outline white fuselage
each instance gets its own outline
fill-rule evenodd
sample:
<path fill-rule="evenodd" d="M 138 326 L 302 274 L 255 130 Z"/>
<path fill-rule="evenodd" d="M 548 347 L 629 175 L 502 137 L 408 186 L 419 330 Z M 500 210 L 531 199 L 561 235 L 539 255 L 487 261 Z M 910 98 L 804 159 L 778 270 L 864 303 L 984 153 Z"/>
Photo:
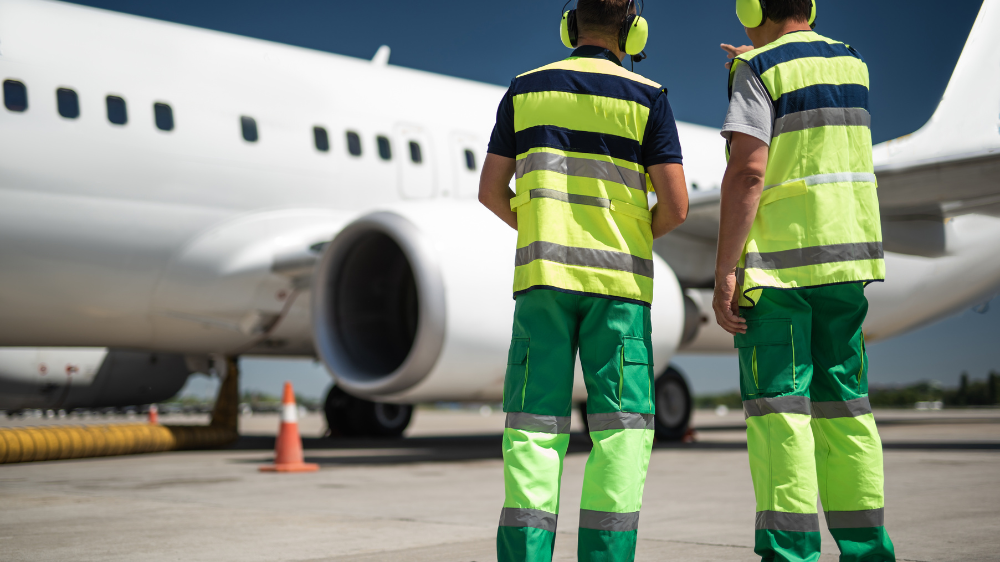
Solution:
<path fill-rule="evenodd" d="M 27 87 L 28 107 L 24 112 L 0 110 L 0 346 L 109 347 L 200 355 L 251 352 L 314 356 L 307 289 L 291 275 L 260 275 L 310 245 L 330 240 L 347 222 L 365 212 L 411 203 L 441 210 L 441 221 L 458 212 L 481 218 L 482 232 L 455 231 L 455 236 L 483 236 L 510 245 L 510 254 L 473 256 L 472 261 L 511 262 L 514 237 L 477 203 L 478 174 L 503 88 L 355 59 L 44 0 L 0 0 L 0 79 L 18 81 Z M 890 255 L 890 282 L 872 291 L 872 331 L 885 337 L 929 320 L 936 315 L 904 310 L 960 277 L 970 277 L 966 262 L 982 263 L 995 246 L 972 245 L 966 253 L 932 262 Z M 717 189 L 724 169 L 723 141 L 716 130 L 679 123 L 689 183 Z M 975 284 L 935 314 L 948 313 L 994 288 L 1000 279 L 997 265 L 982 264 Z M 59 116 L 56 93 L 59 88 L 73 89 L 79 97 L 80 116 L 72 119 Z M 110 124 L 105 101 L 109 94 L 126 100 L 128 124 Z M 153 103 L 169 104 L 176 127 L 171 132 L 156 129 Z M 462 385 L 463 390 L 488 386 L 494 394 L 503 371 L 501 355 L 497 366 L 484 369 L 483 383 Z M 732 345 L 706 327 L 699 351 L 723 351 Z M 513 310 L 509 292 L 482 295 L 486 307 Z M 260 140 L 248 143 L 240 132 L 243 115 L 255 119 Z M 1000 233 L 993 218 L 969 225 L 974 237 Z M 314 144 L 313 127 L 325 128 L 331 148 L 323 153 Z M 348 154 L 347 132 L 360 137 L 362 155 Z M 380 158 L 376 137 L 389 139 L 392 159 Z M 906 272 L 935 269 L 934 282 Z M 410 142 L 419 144 L 423 163 L 412 161 Z M 472 151 L 475 166 L 468 168 L 466 151 Z"/>

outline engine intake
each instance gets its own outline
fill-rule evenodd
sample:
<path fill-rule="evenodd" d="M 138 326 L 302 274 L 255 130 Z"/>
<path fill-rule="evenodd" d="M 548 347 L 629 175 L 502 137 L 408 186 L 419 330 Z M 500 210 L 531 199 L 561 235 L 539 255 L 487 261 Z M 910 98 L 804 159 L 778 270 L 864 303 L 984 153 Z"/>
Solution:
<path fill-rule="evenodd" d="M 314 277 L 312 310 L 315 345 L 321 358 L 335 375 L 339 385 L 349 392 L 362 396 L 375 396 L 402 392 L 417 384 L 430 372 L 441 353 L 445 338 L 446 304 L 444 285 L 438 258 L 431 244 L 412 222 L 397 213 L 380 212 L 365 216 L 346 227 L 327 247 Z"/>

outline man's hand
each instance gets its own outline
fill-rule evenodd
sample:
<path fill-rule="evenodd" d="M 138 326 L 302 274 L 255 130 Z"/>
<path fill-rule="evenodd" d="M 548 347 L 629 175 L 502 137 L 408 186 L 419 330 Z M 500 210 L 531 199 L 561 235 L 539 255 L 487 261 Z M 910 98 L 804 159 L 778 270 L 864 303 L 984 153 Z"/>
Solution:
<path fill-rule="evenodd" d="M 516 196 L 509 186 L 510 181 L 515 172 L 516 163 L 514 159 L 488 153 L 484 163 L 481 175 L 479 193 L 480 202 L 516 231 L 518 228 L 517 213 L 510 209 L 510 200 Z"/>
<path fill-rule="evenodd" d="M 730 159 L 721 185 L 720 225 L 716 267 L 716 285 L 713 306 L 719 325 L 731 334 L 746 333 L 745 323 L 738 315 L 738 292 L 735 273 L 757 213 L 759 202 L 763 189 L 768 157 L 768 144 L 748 134 L 733 132 L 731 142 Z"/>
<path fill-rule="evenodd" d="M 713 300 L 713 308 L 716 315 L 717 323 L 725 330 L 733 335 L 746 333 L 746 319 L 739 317 L 737 281 L 735 272 L 730 272 L 721 278 L 717 277 Z"/>
<path fill-rule="evenodd" d="M 720 47 L 725 51 L 730 62 L 725 63 L 725 69 L 730 70 L 733 63 L 732 60 L 741 55 L 754 49 L 752 48 L 754 47 L 745 45 L 739 47 L 735 47 L 729 44 L 721 44 Z"/>

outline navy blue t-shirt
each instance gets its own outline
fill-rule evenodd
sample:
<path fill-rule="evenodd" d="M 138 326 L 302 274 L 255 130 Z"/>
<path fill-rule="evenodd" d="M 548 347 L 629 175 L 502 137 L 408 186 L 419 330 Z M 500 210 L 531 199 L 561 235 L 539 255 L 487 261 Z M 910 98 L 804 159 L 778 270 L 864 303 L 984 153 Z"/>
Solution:
<path fill-rule="evenodd" d="M 665 88 L 654 102 L 650 110 L 642 145 L 642 165 L 646 167 L 659 164 L 671 163 L 682 164 L 682 151 L 677 132 L 676 124 Z M 497 155 L 514 159 L 517 155 L 515 135 L 513 97 L 509 88 L 498 108 L 496 124 L 491 136 L 488 152 Z M 582 46 L 573 52 L 573 57 L 606 58 L 621 66 L 620 62 L 614 54 L 603 48 L 592 46 Z"/>

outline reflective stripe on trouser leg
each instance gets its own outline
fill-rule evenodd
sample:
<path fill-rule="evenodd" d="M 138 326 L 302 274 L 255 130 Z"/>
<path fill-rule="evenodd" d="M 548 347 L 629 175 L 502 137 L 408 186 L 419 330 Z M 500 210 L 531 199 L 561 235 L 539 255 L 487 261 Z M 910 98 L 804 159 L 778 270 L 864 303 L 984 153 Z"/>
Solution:
<path fill-rule="evenodd" d="M 578 560 L 633 560 L 635 551 L 640 508 L 642 503 L 642 496 L 654 434 L 652 414 L 617 413 L 588 415 L 594 445 L 586 465 L 581 502 L 580 525 L 578 540 Z"/>
<path fill-rule="evenodd" d="M 840 548 L 843 560 L 895 560 L 894 547 L 884 525 L 883 459 L 881 443 L 867 397 L 845 401 L 814 402 L 812 426 L 816 444 L 816 458 L 819 489 L 827 526 Z"/>
<path fill-rule="evenodd" d="M 525 561 L 551 561 L 559 508 L 559 494 L 563 461 L 569 442 L 568 419 L 554 416 L 540 416 L 518 412 L 508 413 L 503 443 L 505 498 L 497 535 L 498 560 L 502 562 Z"/>
<path fill-rule="evenodd" d="M 755 552 L 764 557 L 776 557 L 785 560 L 818 560 L 820 553 L 820 538 L 818 514 L 816 507 L 817 488 L 813 442 L 809 416 L 806 412 L 750 414 L 752 408 L 748 408 L 747 429 L 750 464 L 757 503 L 755 531 Z M 777 411 L 792 409 L 782 407 L 782 398 L 799 405 L 803 397 L 789 396 L 770 400 Z"/>

